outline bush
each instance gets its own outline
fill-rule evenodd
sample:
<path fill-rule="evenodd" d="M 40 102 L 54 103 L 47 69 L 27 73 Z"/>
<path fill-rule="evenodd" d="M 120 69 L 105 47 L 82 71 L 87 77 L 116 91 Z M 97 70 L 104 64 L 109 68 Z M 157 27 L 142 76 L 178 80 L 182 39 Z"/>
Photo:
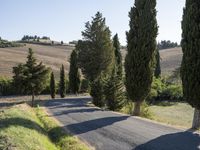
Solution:
<path fill-rule="evenodd" d="M 147 99 L 148 102 L 151 102 L 157 100 L 175 100 L 173 101 L 181 100 L 183 99 L 182 86 L 179 82 L 179 84 L 177 83 L 178 84 L 172 83 L 167 83 L 165 79 L 157 78 L 156 80 L 156 77 L 153 81 L 151 91 Z"/>
<path fill-rule="evenodd" d="M 182 86 L 180 85 L 169 85 L 163 90 L 162 95 L 162 97 L 165 97 L 169 99 L 170 100 L 182 100 L 183 96 L 182 90 Z"/>
<path fill-rule="evenodd" d="M 5 77 L 0 77 L 0 96 L 5 96 L 18 94 L 15 92 L 15 88 L 14 88 L 12 79 L 4 78 Z"/>

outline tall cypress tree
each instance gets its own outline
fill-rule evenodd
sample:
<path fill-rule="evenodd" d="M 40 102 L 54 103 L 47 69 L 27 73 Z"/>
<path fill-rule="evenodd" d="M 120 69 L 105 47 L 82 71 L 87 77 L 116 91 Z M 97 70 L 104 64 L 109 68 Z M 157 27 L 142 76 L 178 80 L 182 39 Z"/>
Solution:
<path fill-rule="evenodd" d="M 155 61 L 156 65 L 155 63 L 155 70 L 154 75 L 157 79 L 158 78 L 161 76 L 161 72 L 160 61 L 160 54 L 158 49 L 157 48 L 155 57 Z"/>
<path fill-rule="evenodd" d="M 110 77 L 108 77 L 105 83 L 105 90 L 104 88 L 105 97 L 107 104 L 107 105 L 109 109 L 114 111 L 116 110 L 120 110 L 122 107 L 124 103 L 124 93 L 123 91 L 124 87 L 122 79 L 122 58 L 120 50 L 120 45 L 117 33 L 113 38 L 113 43 L 115 55 L 115 61 L 112 73 L 111 73 Z"/>
<path fill-rule="evenodd" d="M 77 47 L 78 51 L 79 64 L 82 71 L 86 78 L 90 81 L 91 85 L 91 94 L 93 97 L 93 103 L 97 105 L 98 106 L 102 106 L 104 101 L 103 99 L 104 97 L 102 90 L 103 86 L 102 77 L 103 79 L 106 75 L 111 73 L 112 71 L 114 60 L 114 55 L 113 44 L 111 38 L 111 33 L 109 29 L 106 25 L 105 20 L 100 12 L 96 12 L 98 13 L 93 17 L 91 22 L 86 23 L 85 27 L 86 27 L 85 31 L 82 32 L 83 40 L 78 42 L 78 43 Z"/>
<path fill-rule="evenodd" d="M 130 99 L 135 102 L 135 105 L 133 113 L 135 115 L 140 115 L 140 108 L 142 103 L 146 98 L 150 92 L 153 75 L 154 62 L 154 58 L 156 47 L 156 39 L 158 31 L 156 16 L 156 0 L 135 0 L 135 6 L 132 7 L 129 14 L 130 20 L 130 29 L 127 35 L 127 40 L 128 44 L 127 48 L 128 52 L 126 56 L 125 62 L 126 80 L 126 88 Z"/>
<path fill-rule="evenodd" d="M 181 69 L 181 75 L 183 86 L 183 92 L 184 98 L 191 106 L 195 108 L 195 110 L 193 122 L 193 128 L 199 128 L 200 126 L 200 41 L 200 33 L 199 29 L 200 25 L 200 1 L 198 0 L 186 0 L 186 6 L 184 9 L 183 19 L 182 24 L 182 45 L 183 57 Z"/>
<path fill-rule="evenodd" d="M 50 88 L 51 96 L 54 100 L 56 94 L 56 90 L 55 83 L 54 73 L 52 71 L 50 81 Z"/>
<path fill-rule="evenodd" d="M 70 64 L 69 79 L 69 91 L 72 93 L 77 94 L 79 92 L 80 86 L 80 74 L 78 66 L 78 59 L 76 50 L 73 50 L 71 54 L 70 60 Z"/>
<path fill-rule="evenodd" d="M 60 70 L 60 79 L 59 86 L 60 94 L 61 98 L 64 98 L 66 94 L 66 90 L 65 77 L 64 65 L 63 64 Z"/>
<path fill-rule="evenodd" d="M 118 36 L 118 34 L 116 34 L 113 38 L 113 44 L 115 51 L 115 63 L 116 61 L 115 65 L 116 63 L 116 67 L 118 78 L 119 76 L 121 80 L 122 78 L 123 73 L 122 62 L 122 57 L 120 49 L 120 44 Z"/>

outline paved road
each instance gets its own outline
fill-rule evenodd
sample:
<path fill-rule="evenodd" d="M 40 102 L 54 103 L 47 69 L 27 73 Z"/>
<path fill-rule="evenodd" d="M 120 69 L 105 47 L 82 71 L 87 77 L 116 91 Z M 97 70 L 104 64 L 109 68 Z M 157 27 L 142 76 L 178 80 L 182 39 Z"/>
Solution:
<path fill-rule="evenodd" d="M 200 136 L 197 134 L 157 124 L 137 118 L 119 114 L 108 111 L 103 111 L 93 107 L 89 107 L 86 105 L 90 98 L 74 98 L 62 100 L 51 100 L 46 103 L 46 108 L 47 106 L 49 112 L 63 124 L 65 128 L 71 131 L 71 132 L 87 142 L 98 150 L 200 150 Z"/>

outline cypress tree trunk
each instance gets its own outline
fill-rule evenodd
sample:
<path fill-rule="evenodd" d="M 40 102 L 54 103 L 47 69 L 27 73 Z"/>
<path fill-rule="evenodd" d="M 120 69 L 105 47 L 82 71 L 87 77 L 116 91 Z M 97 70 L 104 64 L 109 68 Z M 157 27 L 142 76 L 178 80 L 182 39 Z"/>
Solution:
<path fill-rule="evenodd" d="M 32 102 L 31 106 L 34 107 L 34 91 L 32 91 Z"/>
<path fill-rule="evenodd" d="M 134 107 L 133 114 L 135 116 L 139 116 L 140 114 L 141 109 L 140 111 L 141 107 L 142 101 L 137 101 L 134 103 Z"/>
<path fill-rule="evenodd" d="M 200 127 L 200 110 L 199 109 L 195 109 L 194 114 L 193 123 L 192 128 L 195 129 L 199 129 Z"/>

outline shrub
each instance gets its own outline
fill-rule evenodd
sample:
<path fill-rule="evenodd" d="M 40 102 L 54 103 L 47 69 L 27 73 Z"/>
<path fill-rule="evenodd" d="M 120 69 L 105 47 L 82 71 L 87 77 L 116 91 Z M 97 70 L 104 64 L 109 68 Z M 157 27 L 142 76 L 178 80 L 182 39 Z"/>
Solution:
<path fill-rule="evenodd" d="M 151 102 L 155 100 L 173 100 L 177 101 L 178 100 L 182 100 L 183 95 L 182 90 L 182 85 L 177 83 L 176 84 L 174 83 L 167 83 L 165 79 L 159 78 L 155 79 L 153 81 L 151 91 L 149 94 L 149 95 L 146 100 L 149 102 Z"/>
<path fill-rule="evenodd" d="M 0 96 L 5 96 L 18 94 L 15 92 L 15 88 L 14 88 L 12 79 L 4 78 L 5 77 L 0 77 Z"/>
<path fill-rule="evenodd" d="M 168 85 L 164 90 L 163 89 L 162 96 L 168 98 L 170 100 L 182 100 L 183 94 L 182 90 L 182 86 L 180 85 Z"/>

